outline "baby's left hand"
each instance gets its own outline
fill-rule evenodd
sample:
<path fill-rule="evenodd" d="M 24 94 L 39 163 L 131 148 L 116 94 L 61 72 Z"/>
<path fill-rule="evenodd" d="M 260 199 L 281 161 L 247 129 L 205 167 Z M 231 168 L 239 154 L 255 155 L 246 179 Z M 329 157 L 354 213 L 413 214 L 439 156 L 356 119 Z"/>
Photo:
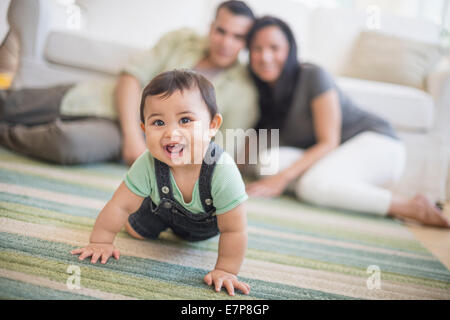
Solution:
<path fill-rule="evenodd" d="M 205 284 L 212 285 L 214 282 L 216 292 L 220 292 L 223 285 L 228 292 L 229 295 L 234 296 L 234 288 L 241 290 L 245 295 L 249 294 L 250 290 L 250 286 L 247 284 L 238 280 L 236 275 L 221 270 L 215 269 L 208 273 L 204 278 Z"/>

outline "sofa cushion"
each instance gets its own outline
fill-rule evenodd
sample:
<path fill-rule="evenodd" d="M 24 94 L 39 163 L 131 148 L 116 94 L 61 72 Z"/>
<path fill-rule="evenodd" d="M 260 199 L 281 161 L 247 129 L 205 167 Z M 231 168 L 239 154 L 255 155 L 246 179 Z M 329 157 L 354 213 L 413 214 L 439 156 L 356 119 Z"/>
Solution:
<path fill-rule="evenodd" d="M 72 32 L 66 32 L 54 31 L 49 34 L 46 44 L 44 53 L 47 60 L 54 63 L 83 69 L 110 74 L 118 74 L 128 61 L 130 57 L 140 53 L 141 49 L 136 48 L 121 44 L 108 41 L 95 39 Z"/>
<path fill-rule="evenodd" d="M 316 63 L 336 75 L 342 75 L 342 72 L 351 54 L 352 47 L 361 32 L 368 29 L 370 20 L 370 12 L 364 10 L 360 10 L 348 8 L 321 8 L 319 7 L 310 13 L 308 31 L 308 44 L 300 43 L 300 47 L 308 47 L 307 51 L 308 55 L 303 57 L 307 61 Z M 440 40 L 439 36 L 441 27 L 434 23 L 423 19 L 406 17 L 391 14 L 384 12 L 379 17 L 379 31 L 399 37 L 406 37 L 415 41 L 439 44 Z"/>
<path fill-rule="evenodd" d="M 363 109 L 378 115 L 389 121 L 398 129 L 418 131 L 427 131 L 433 126 L 434 116 L 434 104 L 431 96 L 427 93 L 421 90 L 415 88 L 394 84 L 351 78 L 338 77 L 336 81 L 338 85 L 357 105 Z"/>
<path fill-rule="evenodd" d="M 441 58 L 441 47 L 423 42 L 413 41 L 408 39 L 371 31 L 364 31 L 360 35 L 354 46 L 348 65 L 343 71 L 341 75 L 347 77 L 358 78 L 377 81 L 394 83 L 414 87 L 425 90 L 425 84 L 426 76 Z"/>

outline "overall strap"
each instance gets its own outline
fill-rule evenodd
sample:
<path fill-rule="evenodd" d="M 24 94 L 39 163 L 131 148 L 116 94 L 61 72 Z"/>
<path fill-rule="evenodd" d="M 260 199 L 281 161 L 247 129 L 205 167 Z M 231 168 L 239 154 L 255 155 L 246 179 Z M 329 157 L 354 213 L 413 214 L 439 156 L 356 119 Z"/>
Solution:
<path fill-rule="evenodd" d="M 155 171 L 158 189 L 160 199 L 166 198 L 167 199 L 174 200 L 173 192 L 170 177 L 170 169 L 168 165 L 162 162 L 155 158 L 154 157 L 155 165 Z"/>
<path fill-rule="evenodd" d="M 211 193 L 211 185 L 213 174 L 214 169 L 217 162 L 220 158 L 223 152 L 223 149 L 212 141 L 211 141 L 202 163 L 199 180 L 199 190 L 201 202 L 204 209 L 206 213 L 215 210 Z"/>
<path fill-rule="evenodd" d="M 199 193 L 202 206 L 206 213 L 214 209 L 213 201 L 211 193 L 211 185 L 213 173 L 216 164 L 223 152 L 222 148 L 213 142 L 211 141 L 208 147 L 208 149 L 202 162 L 199 179 Z M 155 170 L 159 195 L 160 195 L 160 199 L 169 199 L 175 201 L 170 177 L 170 169 L 168 165 L 154 158 L 155 164 Z"/>

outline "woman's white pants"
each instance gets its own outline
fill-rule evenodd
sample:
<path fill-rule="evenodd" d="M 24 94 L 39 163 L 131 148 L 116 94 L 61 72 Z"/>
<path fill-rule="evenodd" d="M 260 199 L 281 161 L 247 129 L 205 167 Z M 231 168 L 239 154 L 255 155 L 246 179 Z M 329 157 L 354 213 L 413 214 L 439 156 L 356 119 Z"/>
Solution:
<path fill-rule="evenodd" d="M 399 179 L 402 175 L 406 158 L 404 145 L 399 141 L 378 133 L 366 131 L 350 139 L 318 161 L 289 186 L 299 199 L 315 205 L 382 215 L 387 214 L 392 200 L 392 193 L 387 188 Z M 267 150 L 260 155 L 263 163 L 258 166 L 257 173 L 263 178 L 262 172 L 270 166 L 272 174 L 280 171 L 288 167 L 302 157 L 304 150 L 291 147 L 281 147 Z M 277 169 L 273 170 L 275 163 Z"/>

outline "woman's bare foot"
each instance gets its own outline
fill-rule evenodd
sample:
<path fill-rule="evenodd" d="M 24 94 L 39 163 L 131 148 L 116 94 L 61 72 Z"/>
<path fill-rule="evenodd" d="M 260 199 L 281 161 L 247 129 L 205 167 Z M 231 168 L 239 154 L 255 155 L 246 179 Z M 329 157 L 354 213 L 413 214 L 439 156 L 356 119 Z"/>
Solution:
<path fill-rule="evenodd" d="M 405 199 L 399 196 L 394 196 L 390 207 L 389 214 L 397 218 L 402 219 L 411 219 L 422 223 L 426 225 L 450 228 L 450 220 L 443 215 L 442 211 L 438 208 L 430 201 L 424 196 L 419 194 L 411 199 Z"/>

